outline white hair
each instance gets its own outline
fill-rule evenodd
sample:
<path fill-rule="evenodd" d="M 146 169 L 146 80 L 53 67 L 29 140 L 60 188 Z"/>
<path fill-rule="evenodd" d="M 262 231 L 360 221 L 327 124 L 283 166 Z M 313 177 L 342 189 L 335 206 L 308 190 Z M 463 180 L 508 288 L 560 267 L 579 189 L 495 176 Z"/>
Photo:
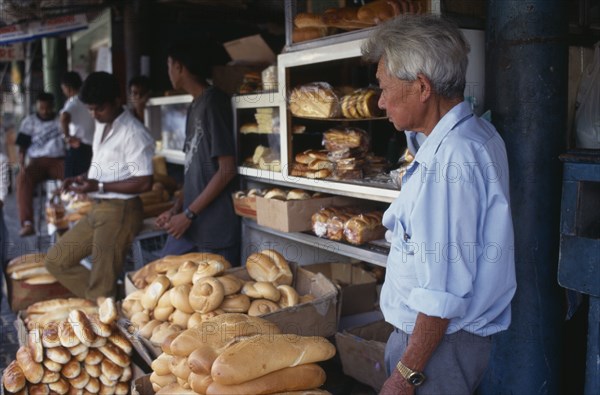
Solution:
<path fill-rule="evenodd" d="M 444 97 L 450 98 L 463 97 L 466 81 L 466 72 L 470 47 L 461 31 L 451 21 L 435 15 L 408 15 L 401 15 L 378 26 L 362 47 L 363 56 L 367 61 L 378 62 L 383 59 L 389 73 L 399 79 L 411 81 L 417 80 L 417 74 L 423 74 L 430 80 L 436 93 Z"/>

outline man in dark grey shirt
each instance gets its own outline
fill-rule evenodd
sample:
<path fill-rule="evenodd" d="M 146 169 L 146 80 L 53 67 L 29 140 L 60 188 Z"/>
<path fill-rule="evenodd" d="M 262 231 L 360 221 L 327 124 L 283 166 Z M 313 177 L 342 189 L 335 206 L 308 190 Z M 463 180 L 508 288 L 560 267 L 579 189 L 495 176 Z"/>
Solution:
<path fill-rule="evenodd" d="M 239 265 L 240 226 L 238 218 L 235 214 L 231 197 L 234 187 L 236 172 L 235 149 L 233 130 L 233 119 L 229 97 L 225 93 L 206 83 L 210 68 L 204 52 L 199 50 L 197 45 L 192 46 L 183 42 L 171 46 L 168 55 L 168 63 L 169 77 L 174 88 L 183 90 L 195 97 L 188 110 L 186 125 L 184 184 L 182 197 L 177 201 L 173 209 L 163 213 L 157 219 L 157 224 L 169 233 L 162 255 L 179 255 L 190 252 L 210 252 L 222 255 L 233 265 Z"/>

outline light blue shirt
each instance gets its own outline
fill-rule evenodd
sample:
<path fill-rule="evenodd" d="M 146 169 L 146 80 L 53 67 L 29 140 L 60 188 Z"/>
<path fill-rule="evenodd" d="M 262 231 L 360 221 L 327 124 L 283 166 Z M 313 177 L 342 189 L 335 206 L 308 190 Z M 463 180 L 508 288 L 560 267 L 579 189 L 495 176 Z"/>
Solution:
<path fill-rule="evenodd" d="M 385 213 L 382 222 L 391 232 L 391 249 L 388 257 L 385 281 L 381 292 L 380 305 L 386 321 L 407 333 L 412 333 L 418 312 L 433 316 L 450 319 L 448 335 L 462 329 L 481 336 L 487 336 L 506 329 L 510 323 L 510 303 L 516 289 L 514 261 L 514 238 L 509 196 L 509 172 L 504 142 L 491 124 L 473 115 L 468 103 L 462 102 L 450 110 L 439 122 L 419 149 L 403 180 L 401 193 Z"/>

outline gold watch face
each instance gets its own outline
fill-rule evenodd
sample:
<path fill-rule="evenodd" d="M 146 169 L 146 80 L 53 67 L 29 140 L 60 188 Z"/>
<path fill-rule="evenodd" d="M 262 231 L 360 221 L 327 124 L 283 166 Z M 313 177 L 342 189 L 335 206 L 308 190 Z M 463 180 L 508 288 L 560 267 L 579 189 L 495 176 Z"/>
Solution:
<path fill-rule="evenodd" d="M 408 376 L 407 380 L 410 384 L 414 386 L 418 386 L 422 384 L 425 380 L 425 376 L 422 373 L 418 372 L 413 372 Z"/>

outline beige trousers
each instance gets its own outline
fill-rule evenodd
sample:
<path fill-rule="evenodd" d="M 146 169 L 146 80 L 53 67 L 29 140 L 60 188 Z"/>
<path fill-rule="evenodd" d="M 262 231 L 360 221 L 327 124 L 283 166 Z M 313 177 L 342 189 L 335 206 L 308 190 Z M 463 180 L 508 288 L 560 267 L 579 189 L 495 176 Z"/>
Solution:
<path fill-rule="evenodd" d="M 143 217 L 141 200 L 137 197 L 130 199 L 104 199 L 96 201 L 88 215 L 79 220 L 74 227 L 64 234 L 56 244 L 49 249 L 45 260 L 45 264 L 49 272 L 55 276 L 59 281 L 63 285 L 77 296 L 93 300 L 100 296 L 115 297 L 117 292 L 117 280 L 122 271 L 127 252 L 133 240 L 141 229 Z M 80 264 L 81 259 L 91 256 L 92 267 L 90 271 Z"/>

